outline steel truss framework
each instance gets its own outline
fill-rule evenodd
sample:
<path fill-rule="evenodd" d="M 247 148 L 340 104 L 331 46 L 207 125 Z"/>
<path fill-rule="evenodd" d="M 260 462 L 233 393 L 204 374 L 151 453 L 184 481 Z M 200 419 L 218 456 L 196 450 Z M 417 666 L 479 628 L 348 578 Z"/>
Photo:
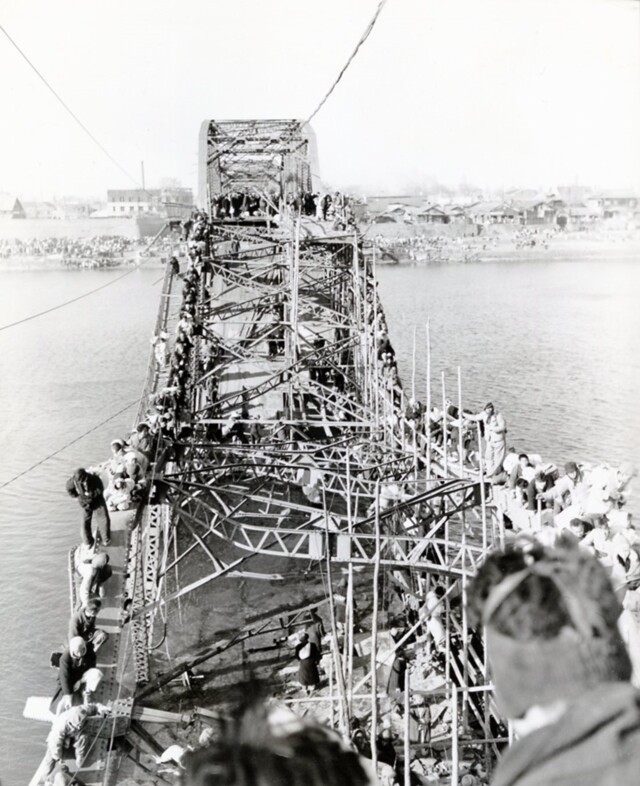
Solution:
<path fill-rule="evenodd" d="M 467 626 L 465 614 L 451 608 L 455 597 L 465 598 L 467 579 L 502 535 L 498 524 L 484 505 L 484 478 L 447 477 L 446 461 L 405 416 L 403 390 L 380 362 L 375 332 L 383 315 L 372 272 L 361 257 L 356 236 L 308 237 L 299 222 L 290 238 L 235 228 L 234 236 L 242 239 L 240 250 L 231 250 L 228 233 L 219 227 L 209 241 L 216 254 L 204 261 L 198 309 L 203 328 L 191 347 L 189 386 L 192 436 L 180 446 L 181 458 L 165 468 L 162 479 L 170 491 L 162 511 L 151 509 L 132 548 L 145 579 L 136 589 L 133 614 L 140 641 L 150 641 L 153 615 L 158 609 L 224 575 L 231 575 L 253 554 L 341 563 L 349 569 L 349 604 L 353 593 L 352 568 L 356 566 L 384 569 L 407 594 L 420 598 L 431 582 L 443 585 L 446 629 L 446 695 L 464 719 L 471 719 L 482 731 L 470 736 L 465 725 L 450 734 L 452 757 L 461 756 L 465 745 L 484 750 L 486 762 L 495 754 L 497 717 L 491 698 L 484 650 Z M 203 576 L 167 594 L 167 578 L 194 548 L 204 552 L 209 568 Z M 349 658 L 342 654 L 335 662 L 346 686 L 339 715 L 346 725 L 353 696 L 366 689 L 376 694 L 373 669 L 355 685 L 348 668 Z M 235 546 L 237 558 L 221 560 L 215 543 Z M 177 543 L 179 531 L 190 545 L 171 556 L 168 542 Z M 140 681 L 150 678 L 141 662 Z M 152 555 L 143 570 L 142 552 Z"/>
<path fill-rule="evenodd" d="M 211 120 L 204 124 L 201 134 L 202 156 L 209 202 L 218 195 L 236 192 L 283 196 L 312 190 L 312 179 L 309 161 L 315 157 L 315 140 L 309 127 L 301 120 Z"/>

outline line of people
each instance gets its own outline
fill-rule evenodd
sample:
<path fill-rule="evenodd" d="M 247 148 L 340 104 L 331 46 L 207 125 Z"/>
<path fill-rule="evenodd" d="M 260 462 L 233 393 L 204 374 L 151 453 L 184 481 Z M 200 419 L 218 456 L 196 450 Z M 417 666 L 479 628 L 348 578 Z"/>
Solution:
<path fill-rule="evenodd" d="M 265 191 L 239 191 L 233 190 L 213 197 L 211 207 L 213 220 L 236 219 L 245 219 L 267 217 L 277 220 L 286 217 L 292 219 L 299 215 L 324 221 L 332 221 L 337 229 L 355 225 L 355 221 L 351 198 L 339 191 L 333 193 L 304 191 L 292 192 L 283 195 L 275 189 Z"/>
<path fill-rule="evenodd" d="M 104 677 L 103 669 L 97 667 L 97 653 L 109 638 L 107 632 L 98 626 L 99 617 L 113 571 L 107 548 L 111 543 L 111 518 L 114 512 L 128 510 L 144 502 L 150 490 L 149 468 L 155 457 L 158 434 L 148 422 L 141 422 L 126 439 L 114 439 L 111 444 L 111 458 L 98 466 L 77 469 L 66 483 L 66 493 L 77 501 L 81 513 L 80 544 L 73 551 L 74 584 L 77 588 L 76 608 L 69 621 L 66 644 L 61 652 L 53 653 L 51 663 L 57 670 L 56 687 L 49 708 L 54 717 L 48 737 L 45 757 L 39 771 L 40 782 L 65 784 L 71 776 L 65 760 L 72 751 L 78 768 L 82 766 L 95 740 L 97 729 L 88 720 L 95 716 L 107 717 L 111 711 L 109 705 L 98 702 L 95 697 Z"/>

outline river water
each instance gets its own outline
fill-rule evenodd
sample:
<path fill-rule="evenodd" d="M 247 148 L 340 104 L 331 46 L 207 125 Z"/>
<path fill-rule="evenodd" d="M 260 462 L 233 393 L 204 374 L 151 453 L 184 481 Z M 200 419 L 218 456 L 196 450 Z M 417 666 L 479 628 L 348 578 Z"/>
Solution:
<path fill-rule="evenodd" d="M 379 267 L 380 290 L 406 390 L 411 390 L 414 362 L 417 393 L 424 400 L 426 360 L 425 323 L 430 319 L 433 396 L 441 396 L 443 371 L 447 396 L 457 400 L 457 366 L 462 368 L 463 406 L 480 407 L 490 398 L 507 418 L 510 442 L 560 464 L 572 459 L 640 462 L 640 356 L 636 348 L 640 335 L 640 260 L 503 262 L 429 267 Z M 0 486 L 141 396 L 160 289 L 159 270 L 139 270 L 100 292 L 47 315 L 0 332 L 0 436 L 3 449 L 0 465 Z M 0 778 L 4 786 L 25 786 L 44 752 L 45 725 L 21 718 L 26 696 L 51 694 L 55 675 L 48 665 L 49 652 L 63 644 L 69 613 L 66 560 L 69 549 L 78 541 L 78 505 L 64 493 L 64 483 L 75 467 L 105 459 L 111 439 L 127 432 L 136 413 L 134 406 L 0 491 L 0 698 Z M 119 271 L 0 272 L 0 327 L 80 295 L 121 275 Z M 629 508 L 640 512 L 637 487 Z"/>

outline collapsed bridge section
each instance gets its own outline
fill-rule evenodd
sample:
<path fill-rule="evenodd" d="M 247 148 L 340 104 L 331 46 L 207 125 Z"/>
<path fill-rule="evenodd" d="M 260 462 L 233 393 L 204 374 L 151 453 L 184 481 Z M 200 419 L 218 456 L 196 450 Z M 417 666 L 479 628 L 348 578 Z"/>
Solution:
<path fill-rule="evenodd" d="M 271 675 L 272 691 L 292 706 L 310 712 L 348 732 L 353 716 L 367 716 L 374 739 L 389 705 L 386 680 L 402 654 L 415 659 L 404 681 L 405 717 L 426 700 L 445 724 L 424 720 L 418 737 L 408 729 L 398 731 L 407 763 L 437 748 L 452 769 L 465 757 L 492 762 L 505 734 L 492 702 L 483 643 L 467 625 L 464 602 L 467 582 L 488 551 L 502 540 L 502 527 L 485 504 L 484 477 L 467 477 L 432 440 L 401 384 L 375 279 L 375 260 L 365 259 L 357 232 L 338 229 L 335 223 L 306 218 L 294 199 L 313 186 L 312 137 L 298 121 L 208 121 L 203 127 L 203 176 L 207 209 L 188 241 L 189 266 L 173 283 L 184 290 L 168 367 L 153 369 L 152 409 L 163 424 L 154 477 L 157 493 L 134 536 L 130 574 L 137 578 L 131 611 L 138 696 L 147 700 L 183 677 L 190 693 L 197 666 L 215 664 L 203 681 L 239 682 L 256 667 Z M 295 633 L 309 608 L 328 609 L 330 625 L 329 689 L 308 700 L 291 695 L 281 661 L 282 636 L 273 644 L 273 633 Z M 288 211 L 272 209 L 290 196 Z M 442 635 L 434 639 L 434 620 L 440 620 Z M 235 662 L 223 660 L 231 652 L 239 653 Z"/>

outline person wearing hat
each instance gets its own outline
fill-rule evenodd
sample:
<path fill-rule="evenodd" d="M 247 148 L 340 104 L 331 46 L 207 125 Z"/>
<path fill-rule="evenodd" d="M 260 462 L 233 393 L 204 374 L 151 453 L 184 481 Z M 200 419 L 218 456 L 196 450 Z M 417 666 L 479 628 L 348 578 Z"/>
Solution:
<path fill-rule="evenodd" d="M 69 626 L 69 640 L 79 636 L 86 642 L 91 642 L 95 651 L 97 651 L 107 638 L 106 632 L 96 628 L 96 621 L 97 615 L 101 607 L 101 601 L 96 598 L 91 598 L 71 618 Z"/>
<path fill-rule="evenodd" d="M 305 630 L 311 642 L 315 644 L 320 654 L 322 651 L 322 641 L 326 633 L 323 621 L 315 608 L 314 608 L 309 611 L 310 620 L 306 626 Z"/>
<path fill-rule="evenodd" d="M 111 711 L 107 706 L 98 704 L 89 704 L 85 706 L 73 707 L 61 713 L 54 721 L 47 739 L 47 751 L 43 765 L 44 777 L 49 776 L 62 761 L 67 750 L 73 749 L 77 768 L 81 767 L 89 751 L 93 738 L 87 731 L 87 718 L 101 714 L 106 715 Z"/>
<path fill-rule="evenodd" d="M 576 512 L 580 512 L 579 508 L 585 502 L 587 493 L 587 487 L 582 472 L 576 463 L 571 461 L 564 464 L 565 474 L 557 480 L 553 487 L 549 491 L 542 493 L 541 499 L 548 501 L 553 501 L 554 511 L 556 515 L 570 507 L 574 508 Z"/>
<path fill-rule="evenodd" d="M 154 347 L 154 355 L 156 362 L 160 369 L 164 368 L 167 362 L 167 345 L 168 333 L 164 330 L 159 333 L 159 335 L 152 338 L 152 344 Z"/>
<path fill-rule="evenodd" d="M 636 786 L 640 769 L 640 695 L 630 683 L 631 664 L 618 628 L 621 607 L 602 564 L 584 549 L 569 545 L 549 550 L 539 546 L 515 547 L 489 555 L 468 588 L 468 611 L 471 624 L 484 626 L 490 670 L 498 708 L 511 722 L 518 739 L 503 755 L 494 774 L 491 786 Z"/>
<path fill-rule="evenodd" d="M 179 261 L 176 257 L 172 255 L 169 260 L 169 263 L 171 271 L 171 275 L 175 277 L 180 277 L 180 265 Z"/>
<path fill-rule="evenodd" d="M 118 474 L 112 478 L 111 482 L 105 492 L 105 498 L 109 511 L 125 511 L 130 509 L 132 504 L 132 497 L 135 487 L 135 483 L 128 477 L 123 474 Z"/>
<path fill-rule="evenodd" d="M 523 489 L 523 502 L 526 510 L 535 511 L 539 506 L 541 510 L 553 507 L 552 495 L 546 495 L 554 487 L 554 481 L 551 475 L 547 474 L 542 468 L 538 468 L 535 472 L 533 479 L 529 481 L 526 489 Z"/>
<path fill-rule="evenodd" d="M 148 458 L 152 456 L 154 451 L 155 441 L 154 437 L 150 430 L 149 424 L 143 421 L 137 425 L 135 430 L 129 440 L 129 444 L 131 448 L 143 454 Z"/>
<path fill-rule="evenodd" d="M 110 519 L 104 496 L 104 487 L 100 478 L 95 474 L 87 471 L 83 468 L 78 468 L 66 484 L 66 491 L 71 497 L 76 498 L 83 512 L 81 532 L 82 543 L 92 547 L 95 542 L 94 529 L 93 524 L 95 524 L 95 535 L 99 535 L 104 546 L 110 542 Z"/>
<path fill-rule="evenodd" d="M 583 542 L 584 538 L 591 529 L 591 524 L 580 518 L 574 517 L 569 522 L 560 532 L 563 538 L 567 539 L 573 545 Z"/>
<path fill-rule="evenodd" d="M 50 705 L 50 710 L 55 714 L 59 714 L 75 704 L 82 703 L 82 678 L 85 672 L 96 667 L 96 655 L 92 644 L 87 642 L 82 638 L 77 636 L 70 639 L 69 643 L 61 655 L 58 670 L 58 686 Z"/>
<path fill-rule="evenodd" d="M 101 597 L 105 594 L 104 583 L 112 576 L 113 571 L 109 562 L 109 557 L 104 551 L 93 555 L 85 566 L 82 573 L 83 577 L 79 592 L 81 602 L 85 607 L 91 598 Z"/>
<path fill-rule="evenodd" d="M 125 444 L 123 440 L 118 438 L 111 441 L 110 445 L 111 455 L 107 467 L 109 475 L 114 476 L 121 474 L 124 470 Z"/>

